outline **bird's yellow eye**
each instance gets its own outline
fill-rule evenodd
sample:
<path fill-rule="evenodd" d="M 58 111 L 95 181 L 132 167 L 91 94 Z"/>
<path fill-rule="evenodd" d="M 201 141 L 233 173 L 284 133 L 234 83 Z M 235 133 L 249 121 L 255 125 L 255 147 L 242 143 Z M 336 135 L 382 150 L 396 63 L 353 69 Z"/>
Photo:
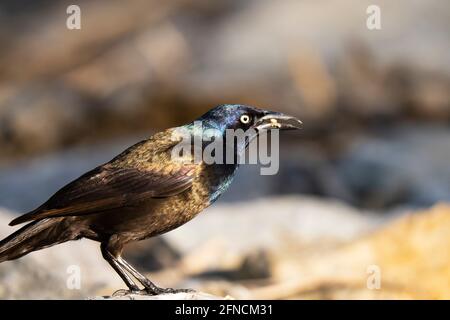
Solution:
<path fill-rule="evenodd" d="M 250 121 L 250 116 L 245 114 L 240 117 L 240 122 L 244 124 L 248 124 Z"/>

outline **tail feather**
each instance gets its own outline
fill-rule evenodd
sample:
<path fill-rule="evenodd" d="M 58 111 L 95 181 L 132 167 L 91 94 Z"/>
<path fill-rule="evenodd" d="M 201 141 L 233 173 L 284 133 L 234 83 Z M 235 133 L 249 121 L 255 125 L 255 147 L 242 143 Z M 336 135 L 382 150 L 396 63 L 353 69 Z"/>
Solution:
<path fill-rule="evenodd" d="M 61 226 L 60 222 L 65 218 L 52 218 L 32 222 L 24 226 L 4 239 L 0 241 L 0 263 L 9 260 L 17 259 L 28 253 L 48 247 L 58 243 L 64 242 L 68 240 L 71 240 L 67 232 L 61 232 Z"/>

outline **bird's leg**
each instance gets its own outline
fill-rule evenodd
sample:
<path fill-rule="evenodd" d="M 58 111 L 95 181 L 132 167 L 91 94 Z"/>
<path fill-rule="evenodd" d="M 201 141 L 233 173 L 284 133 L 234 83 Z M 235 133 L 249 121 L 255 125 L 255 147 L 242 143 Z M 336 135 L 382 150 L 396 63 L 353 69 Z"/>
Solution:
<path fill-rule="evenodd" d="M 108 250 L 106 245 L 102 243 L 101 246 L 101 251 L 104 258 L 112 267 L 119 275 L 129 288 L 129 292 L 124 292 L 127 293 L 139 293 L 140 289 L 132 279 L 126 272 L 123 267 L 119 263 L 117 258 Z M 123 290 L 119 290 L 114 293 L 114 295 L 120 293 L 124 293 Z"/>
<path fill-rule="evenodd" d="M 148 294 L 154 295 L 168 293 L 191 292 L 195 290 L 189 289 L 180 289 L 166 288 L 162 288 L 157 286 L 151 281 L 146 277 L 139 272 L 131 265 L 121 257 L 119 255 L 118 259 L 118 263 L 122 266 L 131 274 L 144 286 L 145 290 Z"/>

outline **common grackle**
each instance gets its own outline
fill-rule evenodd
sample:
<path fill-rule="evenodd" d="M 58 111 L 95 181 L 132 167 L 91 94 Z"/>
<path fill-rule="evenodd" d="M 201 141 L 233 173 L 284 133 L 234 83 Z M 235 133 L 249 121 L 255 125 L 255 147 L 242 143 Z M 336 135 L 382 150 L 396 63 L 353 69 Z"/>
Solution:
<path fill-rule="evenodd" d="M 100 242 L 102 255 L 128 286 L 130 292 L 149 294 L 169 293 L 187 290 L 166 289 L 158 287 L 138 271 L 121 257 L 122 250 L 125 244 L 162 234 L 186 223 L 211 204 L 228 188 L 239 164 L 231 162 L 207 164 L 203 161 L 194 161 L 195 146 L 178 159 L 173 156 L 173 149 L 182 142 L 183 136 L 180 132 L 187 132 L 194 140 L 200 137 L 202 149 L 206 146 L 204 136 L 206 129 L 212 129 L 226 140 L 226 129 L 252 130 L 257 133 L 240 142 L 230 151 L 238 153 L 245 149 L 251 139 L 264 129 L 295 129 L 300 127 L 301 122 L 295 118 L 276 112 L 267 111 L 244 105 L 221 105 L 212 109 L 199 118 L 203 129 L 199 130 L 194 122 L 180 127 L 168 129 L 132 146 L 108 162 L 86 173 L 57 191 L 49 200 L 36 209 L 13 220 L 10 225 L 30 222 L 0 242 L 0 262 L 16 259 L 31 252 L 71 240 L 86 238 Z M 140 289 L 133 277 L 145 288 Z M 224 147 L 226 153 L 229 147 Z M 223 143 L 228 146 L 233 144 Z"/>

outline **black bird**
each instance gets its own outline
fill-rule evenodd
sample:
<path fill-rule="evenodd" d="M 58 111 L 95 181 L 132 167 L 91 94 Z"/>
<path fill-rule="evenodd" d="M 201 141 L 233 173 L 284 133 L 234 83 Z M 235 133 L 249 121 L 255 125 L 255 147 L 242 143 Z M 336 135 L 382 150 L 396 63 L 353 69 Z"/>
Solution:
<path fill-rule="evenodd" d="M 232 151 L 236 154 L 245 149 L 249 142 L 263 130 L 270 129 L 293 129 L 300 128 L 300 121 L 292 117 L 276 112 L 267 111 L 244 105 L 220 105 L 200 117 L 201 128 L 194 122 L 180 127 L 168 129 L 132 146 L 108 162 L 88 172 L 59 190 L 46 202 L 38 208 L 11 221 L 10 226 L 30 222 L 0 242 L 0 262 L 19 258 L 31 252 L 71 240 L 86 238 L 100 242 L 102 255 L 128 286 L 130 292 L 150 294 L 171 293 L 185 290 L 166 289 L 158 287 L 138 271 L 121 257 L 122 251 L 125 244 L 162 234 L 183 225 L 216 200 L 229 187 L 239 163 L 208 163 L 194 160 L 195 146 L 179 158 L 175 158 L 172 151 L 183 142 L 183 134 L 187 133 L 194 140 L 200 138 L 202 150 L 206 145 L 205 132 L 212 132 L 226 141 L 226 129 L 240 129 L 255 132 L 244 140 L 239 141 Z M 132 278 L 133 277 L 144 287 L 142 291 Z M 233 144 L 225 143 L 224 151 L 229 153 L 228 146 Z"/>

